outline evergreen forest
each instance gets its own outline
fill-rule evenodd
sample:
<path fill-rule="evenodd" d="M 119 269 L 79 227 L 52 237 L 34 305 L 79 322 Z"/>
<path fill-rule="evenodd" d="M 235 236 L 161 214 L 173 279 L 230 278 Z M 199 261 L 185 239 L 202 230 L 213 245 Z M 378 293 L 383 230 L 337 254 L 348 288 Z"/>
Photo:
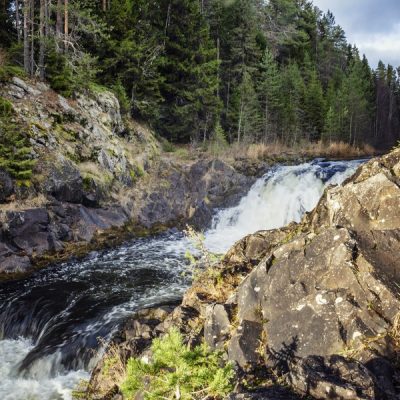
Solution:
<path fill-rule="evenodd" d="M 113 90 L 119 98 L 123 112 L 149 124 L 159 135 L 175 143 L 199 143 L 223 136 L 231 143 L 267 143 L 278 142 L 291 146 L 307 141 L 340 141 L 352 145 L 369 144 L 378 149 L 386 149 L 396 144 L 400 136 L 400 68 L 380 62 L 375 70 L 353 44 L 348 43 L 345 33 L 331 12 L 325 14 L 307 0 L 2 0 L 0 6 L 1 82 L 12 71 L 17 70 L 34 78 L 47 81 L 53 88 L 68 97 L 93 85 L 104 86 Z"/>

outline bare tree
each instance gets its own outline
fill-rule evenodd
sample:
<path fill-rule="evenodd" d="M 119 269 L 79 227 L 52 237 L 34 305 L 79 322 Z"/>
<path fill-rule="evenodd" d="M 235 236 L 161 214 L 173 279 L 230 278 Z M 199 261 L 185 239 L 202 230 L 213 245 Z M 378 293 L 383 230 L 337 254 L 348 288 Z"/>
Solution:
<path fill-rule="evenodd" d="M 57 0 L 56 15 L 56 38 L 59 40 L 61 38 L 62 34 L 62 27 L 63 23 L 62 16 L 62 0 Z"/>
<path fill-rule="evenodd" d="M 69 0 L 64 0 L 64 33 L 65 49 L 67 49 L 68 40 L 69 32 Z"/>
<path fill-rule="evenodd" d="M 24 48 L 24 68 L 26 72 L 26 73 L 30 74 L 31 73 L 30 66 L 30 52 L 29 31 L 29 26 L 30 4 L 30 0 L 24 0 L 23 7 L 23 26 Z"/>
<path fill-rule="evenodd" d="M 21 34 L 20 17 L 20 11 L 19 0 L 16 0 L 15 3 L 15 14 L 16 22 L 17 38 L 19 44 L 21 40 Z"/>
<path fill-rule="evenodd" d="M 30 74 L 33 75 L 35 71 L 35 27 L 34 23 L 35 11 L 34 4 L 35 6 L 35 2 L 36 1 L 32 0 L 30 2 Z"/>
<path fill-rule="evenodd" d="M 45 68 L 44 64 L 45 52 L 45 6 L 46 0 L 40 0 L 40 6 L 39 27 L 39 67 L 40 79 L 44 80 L 45 74 Z"/>

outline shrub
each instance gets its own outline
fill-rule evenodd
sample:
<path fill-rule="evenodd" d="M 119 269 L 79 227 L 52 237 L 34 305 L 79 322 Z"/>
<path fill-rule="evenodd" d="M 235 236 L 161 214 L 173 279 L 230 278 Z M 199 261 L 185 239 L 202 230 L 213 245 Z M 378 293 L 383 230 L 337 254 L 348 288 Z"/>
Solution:
<path fill-rule="evenodd" d="M 0 116 L 4 117 L 8 117 L 13 114 L 13 107 L 11 102 L 4 98 L 0 97 Z"/>
<path fill-rule="evenodd" d="M 165 138 L 161 138 L 161 142 L 162 148 L 163 151 L 168 153 L 172 153 L 176 151 L 176 147 L 170 142 Z"/>
<path fill-rule="evenodd" d="M 6 82 L 10 81 L 12 77 L 16 76 L 20 77 L 24 77 L 25 76 L 25 72 L 24 71 L 21 67 L 10 65 L 3 65 L 5 66 L 0 66 L 0 82 Z"/>
<path fill-rule="evenodd" d="M 12 104 L 7 100 L 1 97 L 0 98 L 0 167 L 3 168 L 13 176 L 20 183 L 27 185 L 32 175 L 32 169 L 36 161 L 31 159 L 31 148 L 27 136 L 24 131 L 23 127 L 12 120 L 13 110 Z"/>
<path fill-rule="evenodd" d="M 132 399 L 141 392 L 146 400 L 156 400 L 178 398 L 182 400 L 211 399 L 224 399 L 233 389 L 232 381 L 234 376 L 233 367 L 230 363 L 223 365 L 221 353 L 210 351 L 204 344 L 196 347 L 192 350 L 185 346 L 181 335 L 177 329 L 173 328 L 164 338 L 154 339 L 151 349 L 153 354 L 152 362 L 148 363 L 136 358 L 129 359 L 127 366 L 127 374 L 125 380 L 121 386 L 122 392 L 126 399 Z"/>
<path fill-rule="evenodd" d="M 127 95 L 125 89 L 122 84 L 120 80 L 116 80 L 118 81 L 113 85 L 111 89 L 112 89 L 118 100 L 120 105 L 120 109 L 122 114 L 128 114 L 131 108 L 130 100 Z"/>

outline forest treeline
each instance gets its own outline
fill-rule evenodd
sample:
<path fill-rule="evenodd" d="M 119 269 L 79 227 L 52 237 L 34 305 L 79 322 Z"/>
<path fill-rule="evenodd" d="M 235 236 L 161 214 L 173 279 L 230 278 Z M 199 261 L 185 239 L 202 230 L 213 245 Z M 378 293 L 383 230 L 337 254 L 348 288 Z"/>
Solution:
<path fill-rule="evenodd" d="M 400 69 L 380 62 L 376 69 L 371 69 L 367 59 L 359 54 L 358 49 L 347 42 L 344 32 L 330 12 L 324 14 L 309 0 L 0 0 L 0 40 L 7 53 L 8 63 L 20 65 L 27 74 L 48 81 L 53 88 L 69 96 L 93 83 L 104 85 L 114 90 L 120 100 L 123 110 L 150 123 L 159 134 L 174 142 L 197 142 L 225 137 L 229 142 L 280 142 L 291 145 L 304 141 L 343 141 L 352 145 L 367 143 L 379 148 L 386 148 L 396 143 L 400 136 Z"/>

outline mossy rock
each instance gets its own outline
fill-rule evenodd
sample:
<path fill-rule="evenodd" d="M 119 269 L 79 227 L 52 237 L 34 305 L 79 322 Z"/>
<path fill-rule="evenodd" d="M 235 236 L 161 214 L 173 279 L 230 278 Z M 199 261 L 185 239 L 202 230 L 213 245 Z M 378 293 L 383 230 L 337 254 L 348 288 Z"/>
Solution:
<path fill-rule="evenodd" d="M 21 67 L 10 65 L 6 65 L 4 66 L 0 66 L 0 82 L 4 83 L 9 81 L 15 76 L 22 78 L 26 76 L 25 72 L 24 71 Z"/>
<path fill-rule="evenodd" d="M 14 113 L 14 111 L 12 103 L 8 100 L 0 96 L 0 118 L 2 118 L 10 116 Z"/>

